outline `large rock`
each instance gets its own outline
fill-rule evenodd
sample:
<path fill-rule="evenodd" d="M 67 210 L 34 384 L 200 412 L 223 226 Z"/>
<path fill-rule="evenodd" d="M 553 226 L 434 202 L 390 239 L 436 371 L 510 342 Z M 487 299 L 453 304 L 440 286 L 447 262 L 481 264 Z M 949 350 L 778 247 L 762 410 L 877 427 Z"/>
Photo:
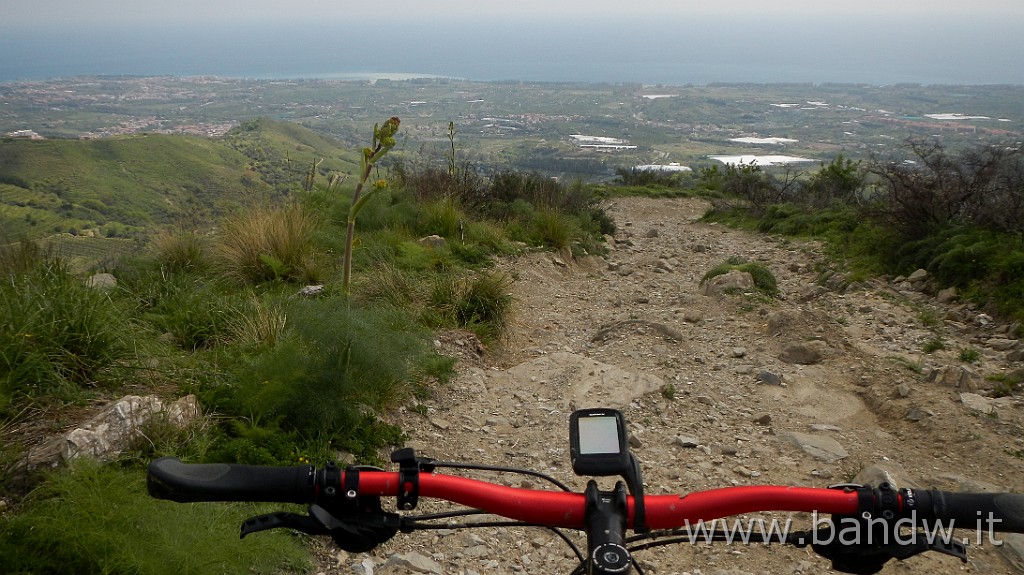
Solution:
<path fill-rule="evenodd" d="M 750 273 L 737 270 L 732 270 L 726 273 L 716 276 L 703 283 L 701 287 L 701 293 L 707 296 L 711 296 L 734 291 L 741 292 L 749 292 L 753 290 L 755 286 L 753 278 Z"/>
<path fill-rule="evenodd" d="M 983 378 L 968 368 L 961 366 L 950 365 L 938 368 L 932 374 L 932 380 L 940 385 L 948 387 L 952 387 L 962 392 L 972 392 L 977 390 Z"/>
<path fill-rule="evenodd" d="M 106 291 L 116 288 L 118 284 L 115 276 L 109 273 L 98 273 L 89 277 L 86 281 L 86 286 Z"/>
<path fill-rule="evenodd" d="M 795 432 L 787 432 L 783 437 L 812 457 L 828 463 L 834 463 L 848 456 L 848 452 L 834 439 L 828 436 Z"/>
<path fill-rule="evenodd" d="M 987 415 L 995 413 L 996 409 L 992 399 L 973 393 L 960 393 L 959 396 L 962 404 L 968 409 L 972 411 Z"/>
<path fill-rule="evenodd" d="M 897 489 L 902 488 L 919 488 L 902 466 L 893 461 L 880 461 L 872 465 L 863 469 L 855 476 L 851 482 L 856 484 L 878 486 L 884 482 L 888 483 Z"/>
<path fill-rule="evenodd" d="M 392 555 L 377 572 L 382 575 L 415 574 L 420 574 L 441 575 L 444 571 L 443 567 L 431 558 L 416 552 L 405 553 Z"/>
<path fill-rule="evenodd" d="M 434 249 L 442 249 L 447 245 L 447 241 L 444 237 L 437 235 L 431 235 L 419 239 L 417 243 L 424 247 Z"/>
<path fill-rule="evenodd" d="M 140 441 L 145 441 L 147 428 L 154 425 L 167 425 L 180 429 L 185 427 L 198 417 L 200 412 L 195 395 L 188 395 L 168 405 L 155 396 L 126 396 L 110 404 L 88 422 L 29 451 L 24 466 L 29 470 L 45 467 L 55 467 L 62 462 L 82 457 L 88 457 L 103 461 L 109 461 L 138 445 Z"/>

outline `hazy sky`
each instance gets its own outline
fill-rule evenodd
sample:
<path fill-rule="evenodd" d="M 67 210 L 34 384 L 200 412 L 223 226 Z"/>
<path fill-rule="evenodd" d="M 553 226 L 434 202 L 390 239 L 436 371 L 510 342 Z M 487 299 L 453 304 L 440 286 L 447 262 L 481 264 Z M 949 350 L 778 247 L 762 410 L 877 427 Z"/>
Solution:
<path fill-rule="evenodd" d="M 639 2 L 619 0 L 0 0 L 0 81 L 84 74 L 244 75 L 261 77 L 366 71 L 426 73 L 473 79 L 556 80 L 662 83 L 733 81 L 916 83 L 1024 83 L 1024 68 L 1017 59 L 1024 51 L 1024 0 L 650 0 Z"/>
<path fill-rule="evenodd" d="M 720 2 L 705 0 L 648 0 L 641 2 L 627 2 L 623 0 L 360 0 L 306 0 L 299 2 L 271 0 L 0 0 L 0 11 L 7 26 L 49 26 L 66 23 L 99 23 L 197 21 L 235 22 L 257 20 L 346 19 L 355 16 L 373 19 L 378 22 L 395 17 L 452 18 L 496 16 L 575 17 L 623 16 L 655 13 L 671 18 L 710 14 L 750 18 L 771 14 L 783 14 L 795 17 L 832 15 L 838 18 L 853 15 L 893 15 L 959 14 L 968 15 L 995 14 L 1024 21 L 1024 3 L 1017 0 L 851 0 L 843 1 L 819 0 L 727 0 Z"/>

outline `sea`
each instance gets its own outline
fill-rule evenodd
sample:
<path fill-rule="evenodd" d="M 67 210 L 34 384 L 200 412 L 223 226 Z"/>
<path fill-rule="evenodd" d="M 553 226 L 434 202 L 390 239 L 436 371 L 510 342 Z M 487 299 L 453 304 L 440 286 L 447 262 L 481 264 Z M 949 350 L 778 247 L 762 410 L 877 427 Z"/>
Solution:
<path fill-rule="evenodd" d="M 1024 84 L 1024 39 L 1019 22 L 995 18 L 951 19 L 925 15 L 893 22 L 851 17 L 837 21 L 769 13 L 757 18 L 662 18 L 644 14 L 628 21 L 573 20 L 543 21 L 498 19 L 393 20 L 385 26 L 341 22 L 279 23 L 216 23 L 9 27 L 0 22 L 0 83 L 86 75 L 128 75 L 217 76 L 259 78 L 331 78 L 435 76 L 486 81 L 621 83 L 697 85 L 719 82 L 785 83 L 944 84 Z"/>

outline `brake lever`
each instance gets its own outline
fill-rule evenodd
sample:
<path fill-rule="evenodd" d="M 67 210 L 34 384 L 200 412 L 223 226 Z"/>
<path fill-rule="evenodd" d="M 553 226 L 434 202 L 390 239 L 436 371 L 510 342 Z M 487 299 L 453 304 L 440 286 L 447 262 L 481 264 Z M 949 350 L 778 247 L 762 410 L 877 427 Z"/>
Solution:
<path fill-rule="evenodd" d="M 310 515 L 302 515 L 286 512 L 274 512 L 276 513 L 265 514 L 246 519 L 241 526 L 240 539 L 252 533 L 278 528 L 288 528 L 312 535 L 327 535 L 331 532 L 322 522 Z"/>
<path fill-rule="evenodd" d="M 933 551 L 956 557 L 966 564 L 967 560 L 966 545 L 962 542 L 951 538 L 947 541 L 920 533 L 913 533 L 912 540 L 904 542 L 895 541 L 884 544 L 844 544 L 835 537 L 836 534 L 826 530 L 828 537 L 814 532 L 807 532 L 808 539 L 801 538 L 800 543 L 793 543 L 800 548 L 810 543 L 813 550 L 823 557 L 830 560 L 834 570 L 855 575 L 872 575 L 879 572 L 890 559 L 904 560 L 924 552 Z M 822 540 L 827 540 L 829 543 L 816 543 Z M 906 538 L 912 537 L 908 534 Z"/>
<path fill-rule="evenodd" d="M 287 528 L 311 535 L 330 535 L 338 547 L 350 553 L 360 553 L 369 551 L 393 537 L 402 526 L 403 519 L 397 514 L 380 511 L 361 512 L 344 519 L 338 517 L 323 507 L 315 504 L 310 506 L 308 515 L 285 512 L 279 512 L 261 515 L 248 519 L 242 523 L 240 538 L 252 533 L 277 528 Z"/>

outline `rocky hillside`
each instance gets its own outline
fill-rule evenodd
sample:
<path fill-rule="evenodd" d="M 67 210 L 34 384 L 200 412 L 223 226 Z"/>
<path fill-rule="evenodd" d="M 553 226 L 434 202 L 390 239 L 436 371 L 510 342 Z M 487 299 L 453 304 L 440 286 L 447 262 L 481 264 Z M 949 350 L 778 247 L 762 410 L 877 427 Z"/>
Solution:
<path fill-rule="evenodd" d="M 462 357 L 458 378 L 430 399 L 399 414 L 415 448 L 433 458 L 519 466 L 544 471 L 582 489 L 583 483 L 568 469 L 567 416 L 573 407 L 614 406 L 624 409 L 650 493 L 676 493 L 734 485 L 779 484 L 818 486 L 888 477 L 903 485 L 954 490 L 1004 489 L 1024 493 L 1024 419 L 1018 398 L 993 399 L 993 379 L 1021 368 L 1021 345 L 1009 336 L 1010 328 L 957 302 L 954 293 L 941 294 L 920 275 L 848 286 L 841 279 L 821 282 L 824 259 L 817 245 L 742 232 L 696 221 L 707 207 L 701 200 L 618 199 L 612 210 L 619 229 L 607 257 L 575 260 L 537 252 L 502 264 L 516 278 L 517 324 L 510 339 L 499 348 L 483 351 L 470 336 L 451 335 L 440 343 Z M 565 544 L 542 530 L 486 529 L 400 535 L 370 556 L 323 550 L 322 573 L 568 573 L 573 567 Z M 828 571 L 828 561 L 802 549 L 716 544 L 663 548 L 638 554 L 649 574 L 818 573 Z M 1007 536 L 1003 547 L 971 543 L 968 564 L 932 553 L 887 566 L 885 573 L 1015 573 L 1021 541 Z M 698 284 L 708 270 L 732 256 L 765 263 L 778 279 L 780 295 L 774 299 L 707 290 Z"/>

